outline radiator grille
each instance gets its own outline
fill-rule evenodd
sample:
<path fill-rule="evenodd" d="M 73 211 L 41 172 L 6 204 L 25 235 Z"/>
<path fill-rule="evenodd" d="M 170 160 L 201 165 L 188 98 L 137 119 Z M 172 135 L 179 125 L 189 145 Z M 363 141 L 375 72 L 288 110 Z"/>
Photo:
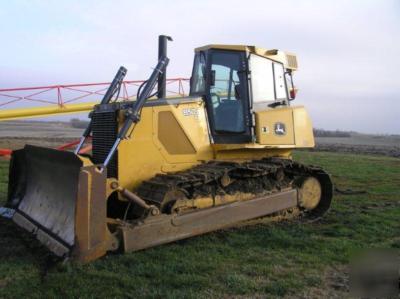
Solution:
<path fill-rule="evenodd" d="M 288 66 L 289 68 L 296 69 L 298 68 L 297 59 L 298 58 L 294 55 L 290 54 L 286 54 Z"/>
<path fill-rule="evenodd" d="M 118 129 L 118 124 L 115 110 L 110 112 L 97 112 L 93 113 L 92 120 L 92 136 L 93 134 L 92 142 L 93 146 L 92 150 L 93 156 L 93 163 L 100 164 L 104 162 L 117 137 Z M 107 177 L 113 177 L 117 178 L 118 172 L 118 152 L 117 150 L 107 167 Z"/>

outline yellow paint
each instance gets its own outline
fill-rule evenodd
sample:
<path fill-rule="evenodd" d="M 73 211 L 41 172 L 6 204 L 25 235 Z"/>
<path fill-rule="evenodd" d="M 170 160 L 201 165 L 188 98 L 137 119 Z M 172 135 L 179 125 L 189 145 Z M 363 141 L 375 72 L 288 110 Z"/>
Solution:
<path fill-rule="evenodd" d="M 258 126 L 256 127 L 257 141 L 253 143 L 241 144 L 211 144 L 208 129 L 208 124 L 204 102 L 200 97 L 191 101 L 185 101 L 177 104 L 171 101 L 169 105 L 149 106 L 143 108 L 140 121 L 135 128 L 130 139 L 122 141 L 118 150 L 118 179 L 121 187 L 132 190 L 144 180 L 149 179 L 158 173 L 167 173 L 185 170 L 205 161 L 216 159 L 220 160 L 243 161 L 273 156 L 290 157 L 292 149 L 299 147 L 310 147 L 313 143 L 311 124 L 303 107 L 294 107 L 278 108 L 257 112 L 256 117 Z M 289 131 L 288 135 L 282 137 L 272 136 L 268 138 L 264 136 L 259 136 L 259 124 L 267 123 L 271 127 L 275 121 L 285 122 Z M 124 119 L 124 114 L 121 110 L 119 117 L 120 126 Z M 298 128 L 294 127 L 297 122 Z"/>
<path fill-rule="evenodd" d="M 178 199 L 174 204 L 171 209 L 173 211 L 197 209 L 202 209 L 225 204 L 237 201 L 243 201 L 255 198 L 253 193 L 237 193 L 232 195 L 227 194 L 223 195 L 217 195 L 214 197 L 203 197 L 192 199 Z"/>
<path fill-rule="evenodd" d="M 158 139 L 166 150 L 170 155 L 187 154 L 193 154 L 196 152 L 193 145 L 187 136 L 182 128 L 177 121 L 174 115 L 171 111 L 162 111 L 158 113 L 158 120 L 157 133 Z M 172 131 L 175 134 L 171 134 Z"/>
<path fill-rule="evenodd" d="M 314 146 L 314 140 L 311 121 L 304 107 L 300 106 L 295 107 L 287 107 L 271 109 L 256 112 L 256 133 L 257 143 L 268 146 L 289 147 L 301 147 L 305 148 Z"/>
<path fill-rule="evenodd" d="M 42 107 L 30 108 L 6 109 L 0 111 L 0 121 L 20 119 L 27 118 L 42 117 L 60 114 L 69 114 L 74 113 L 87 112 L 92 111 L 93 107 L 96 103 L 90 102 L 92 103 L 68 104 L 61 107 L 55 105 Z"/>
<path fill-rule="evenodd" d="M 293 111 L 294 128 L 295 136 L 295 141 L 296 147 L 303 148 L 311 148 L 315 146 L 315 144 L 313 132 L 313 128 L 311 120 L 305 108 L 303 107 L 297 107 Z"/>
<path fill-rule="evenodd" d="M 265 147 L 262 149 L 256 149 L 258 148 L 251 149 L 249 148 L 224 150 L 220 150 L 215 153 L 215 160 L 234 161 L 247 161 L 255 159 L 261 159 L 265 157 L 282 157 L 286 158 L 290 157 L 291 149 L 286 148 L 282 147 L 272 148 Z"/>
<path fill-rule="evenodd" d="M 159 106 L 149 107 L 144 107 L 141 114 L 141 120 L 135 128 L 131 138 L 123 141 L 118 150 L 118 159 L 119 181 L 121 186 L 130 189 L 135 187 L 144 180 L 152 177 L 157 173 L 173 172 L 190 168 L 194 165 L 198 164 L 203 160 L 211 160 L 214 156 L 213 150 L 210 144 L 203 100 L 199 98 L 189 102 Z M 159 127 L 164 127 L 170 129 L 170 133 L 172 142 L 177 134 L 184 133 L 193 150 L 183 154 L 176 154 L 176 151 L 167 150 L 159 138 Z M 159 117 L 159 113 L 171 112 L 180 128 L 175 126 L 169 127 L 171 120 L 168 118 Z M 122 119 L 123 112 L 120 115 L 120 124 L 122 124 Z"/>
<path fill-rule="evenodd" d="M 117 152 L 118 158 L 118 183 L 121 188 L 134 189 L 143 181 L 149 179 L 159 173 L 170 173 L 188 169 L 198 164 L 212 160 L 243 161 L 275 156 L 290 158 L 291 150 L 297 148 L 314 147 L 314 140 L 311 122 L 306 111 L 303 107 L 287 107 L 267 108 L 255 111 L 255 141 L 245 144 L 212 144 L 210 136 L 204 100 L 200 98 L 187 98 L 183 101 L 167 100 L 167 105 L 150 105 L 143 108 L 141 112 L 141 120 L 135 127 L 130 137 L 121 142 Z M 95 103 L 65 105 L 64 107 L 50 107 L 7 110 L 0 112 L 0 120 L 90 111 Z M 274 49 L 265 49 L 252 46 L 230 45 L 210 45 L 194 50 L 222 49 L 238 51 L 260 55 L 282 63 L 289 69 L 296 70 L 297 65 L 296 55 Z M 278 122 L 285 125 L 285 134 L 276 134 L 275 126 Z M 120 128 L 125 120 L 125 111 L 119 111 L 118 118 Z M 114 192 L 110 185 L 115 179 L 109 178 L 107 182 L 107 194 Z M 82 158 L 86 164 L 90 164 L 86 158 Z"/>
<path fill-rule="evenodd" d="M 293 111 L 293 108 L 277 108 L 273 109 L 259 112 L 256 112 L 256 131 L 257 141 L 259 144 L 272 145 L 294 145 Z"/>

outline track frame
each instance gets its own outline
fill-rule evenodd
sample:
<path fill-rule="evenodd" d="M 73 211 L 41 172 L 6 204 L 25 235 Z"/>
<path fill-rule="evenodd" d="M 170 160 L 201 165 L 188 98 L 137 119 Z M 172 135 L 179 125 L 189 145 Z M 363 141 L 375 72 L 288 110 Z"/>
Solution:
<path fill-rule="evenodd" d="M 175 214 L 169 215 L 163 214 L 156 216 L 147 218 L 131 225 L 119 226 L 119 233 L 122 238 L 122 247 L 123 251 L 128 252 L 136 251 L 163 244 L 199 235 L 234 225 L 240 222 L 264 216 L 294 207 L 298 206 L 298 191 L 294 189 L 284 191 L 266 196 L 262 196 L 246 201 L 235 202 L 228 204 L 199 210 L 183 214 Z"/>

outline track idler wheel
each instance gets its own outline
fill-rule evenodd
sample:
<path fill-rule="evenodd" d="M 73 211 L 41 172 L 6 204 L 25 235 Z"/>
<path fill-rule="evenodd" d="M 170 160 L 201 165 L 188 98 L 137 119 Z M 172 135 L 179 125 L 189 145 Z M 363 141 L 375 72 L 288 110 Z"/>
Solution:
<path fill-rule="evenodd" d="M 314 177 L 306 177 L 303 181 L 300 188 L 299 189 L 299 206 L 307 210 L 312 210 L 317 207 L 321 199 L 321 197 L 322 191 L 320 182 Z"/>
<path fill-rule="evenodd" d="M 333 193 L 333 186 L 332 181 L 330 177 L 326 172 L 321 169 L 313 170 L 314 174 L 302 178 L 299 184 L 298 192 L 298 198 L 299 206 L 305 210 L 308 218 L 315 220 L 321 218 L 329 209 L 331 204 Z"/>

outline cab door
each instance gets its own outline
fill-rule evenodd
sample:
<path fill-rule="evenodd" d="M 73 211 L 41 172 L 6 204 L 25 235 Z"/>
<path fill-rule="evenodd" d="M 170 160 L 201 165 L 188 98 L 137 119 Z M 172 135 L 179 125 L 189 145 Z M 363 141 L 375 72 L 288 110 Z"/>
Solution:
<path fill-rule="evenodd" d="M 251 126 L 251 121 L 249 103 L 248 89 L 247 66 L 245 53 L 238 51 L 216 50 L 209 50 L 207 57 L 207 77 L 206 100 L 211 132 L 214 143 L 224 144 L 225 143 L 246 143 L 252 141 Z"/>

